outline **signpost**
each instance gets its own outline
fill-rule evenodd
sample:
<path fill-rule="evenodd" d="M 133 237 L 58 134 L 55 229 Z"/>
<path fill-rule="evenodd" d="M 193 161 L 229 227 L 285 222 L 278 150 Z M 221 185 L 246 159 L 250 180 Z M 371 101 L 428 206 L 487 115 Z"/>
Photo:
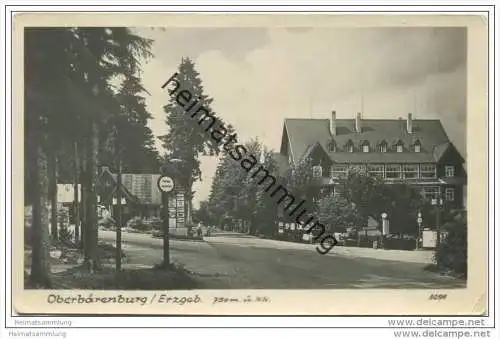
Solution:
<path fill-rule="evenodd" d="M 174 187 L 174 182 L 172 178 L 168 176 L 164 175 L 163 175 L 159 178 L 158 183 L 158 187 L 162 193 L 167 193 L 172 191 Z"/>
<path fill-rule="evenodd" d="M 162 204 L 163 209 L 162 213 L 163 219 L 162 218 L 163 238 L 163 265 L 166 269 L 170 263 L 169 252 L 169 221 L 170 217 L 169 212 L 169 194 L 174 188 L 174 182 L 172 178 L 166 175 L 161 175 L 158 181 L 158 187 L 161 192 L 162 196 Z"/>

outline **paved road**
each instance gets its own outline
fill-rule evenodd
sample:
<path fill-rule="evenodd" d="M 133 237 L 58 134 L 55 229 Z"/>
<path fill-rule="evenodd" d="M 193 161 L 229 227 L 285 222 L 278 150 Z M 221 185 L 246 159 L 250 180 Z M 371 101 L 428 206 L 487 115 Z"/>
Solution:
<path fill-rule="evenodd" d="M 301 247 L 294 248 L 288 243 L 267 241 L 250 237 L 227 237 L 219 236 L 208 238 L 203 242 L 181 241 L 171 241 L 171 260 L 184 266 L 206 289 L 282 289 L 357 288 L 451 288 L 466 287 L 462 281 L 423 270 L 424 264 L 330 255 L 326 256 L 319 255 L 312 249 Z M 149 267 L 162 261 L 162 240 L 143 234 L 123 233 L 124 250 L 130 259 L 130 264 L 139 267 Z M 115 238 L 114 232 L 100 232 L 100 239 L 112 242 Z"/>

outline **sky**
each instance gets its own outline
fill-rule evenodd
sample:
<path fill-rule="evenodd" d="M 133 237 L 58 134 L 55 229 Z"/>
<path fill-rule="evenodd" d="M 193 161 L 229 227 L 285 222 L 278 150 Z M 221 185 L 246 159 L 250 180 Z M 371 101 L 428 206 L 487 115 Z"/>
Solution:
<path fill-rule="evenodd" d="M 156 137 L 166 133 L 165 115 L 162 108 L 168 101 L 168 93 L 160 88 L 176 70 L 182 57 L 191 57 L 203 82 L 205 93 L 214 99 L 212 107 L 218 116 L 234 126 L 240 141 L 256 138 L 270 148 L 279 150 L 284 118 L 330 118 L 330 111 L 336 110 L 338 118 L 352 118 L 361 110 L 364 118 L 381 119 L 405 117 L 411 112 L 415 119 L 441 119 L 448 136 L 464 157 L 466 148 L 466 69 L 467 41 L 465 28 L 399 27 L 375 28 L 270 28 L 248 27 L 198 28 L 175 27 L 162 29 L 136 28 L 137 34 L 154 40 L 152 51 L 155 56 L 143 67 L 142 80 L 148 92 L 147 105 L 153 117 L 149 124 Z M 217 165 L 217 158 L 201 157 L 202 181 L 195 183 L 194 206 L 208 198 L 211 181 Z M 159 140 L 156 147 L 162 152 Z"/>

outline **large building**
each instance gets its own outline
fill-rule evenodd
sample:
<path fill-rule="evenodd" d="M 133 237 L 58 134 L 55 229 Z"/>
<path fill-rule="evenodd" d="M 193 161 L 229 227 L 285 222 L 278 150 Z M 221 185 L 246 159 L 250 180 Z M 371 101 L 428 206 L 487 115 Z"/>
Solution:
<path fill-rule="evenodd" d="M 461 209 L 465 208 L 466 184 L 466 174 L 464 168 L 464 159 L 450 141 L 439 120 L 413 119 L 411 112 L 406 118 L 387 120 L 363 119 L 359 112 L 354 119 L 337 119 L 334 110 L 330 119 L 286 119 L 284 123 L 280 152 L 281 167 L 294 164 L 305 157 L 311 157 L 314 166 L 313 175 L 323 177 L 324 186 L 335 186 L 336 180 L 345 177 L 350 169 L 354 168 L 368 171 L 372 175 L 382 178 L 388 183 L 408 183 L 417 189 L 424 197 L 432 199 L 441 197 L 453 208 Z"/>

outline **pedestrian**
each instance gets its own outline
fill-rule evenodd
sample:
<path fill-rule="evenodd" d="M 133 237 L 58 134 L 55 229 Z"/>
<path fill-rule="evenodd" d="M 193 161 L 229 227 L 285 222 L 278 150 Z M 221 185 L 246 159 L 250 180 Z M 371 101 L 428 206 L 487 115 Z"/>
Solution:
<path fill-rule="evenodd" d="M 197 229 L 198 238 L 202 238 L 202 228 L 201 223 L 199 223 Z"/>

